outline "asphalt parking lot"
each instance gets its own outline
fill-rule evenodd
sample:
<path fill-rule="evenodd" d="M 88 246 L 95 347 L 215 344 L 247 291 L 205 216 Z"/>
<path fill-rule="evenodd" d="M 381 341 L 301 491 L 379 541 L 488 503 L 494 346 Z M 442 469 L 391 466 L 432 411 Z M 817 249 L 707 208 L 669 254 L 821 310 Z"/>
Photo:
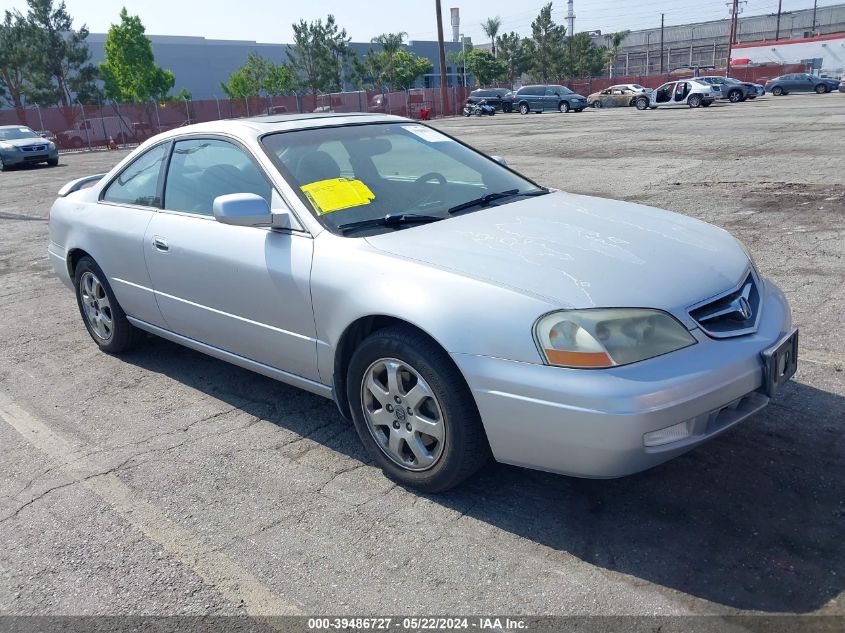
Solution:
<path fill-rule="evenodd" d="M 52 276 L 46 257 L 48 207 L 64 181 L 109 169 L 124 152 L 65 155 L 58 166 L 0 173 L 0 543 L 0 613 L 13 614 L 729 614 L 753 612 L 845 615 L 845 335 L 842 328 L 845 309 L 845 94 L 761 98 L 754 103 L 640 112 L 632 109 L 442 120 L 433 124 L 490 154 L 504 155 L 512 167 L 551 187 L 659 206 L 716 223 L 746 242 L 762 271 L 786 291 L 801 333 L 799 372 L 766 410 L 692 453 L 640 475 L 609 481 L 579 480 L 492 464 L 459 490 L 428 497 L 395 486 L 368 462 L 352 427 L 341 418 L 331 402 L 155 338 L 122 359 L 99 353 L 82 326 L 73 295 Z"/>

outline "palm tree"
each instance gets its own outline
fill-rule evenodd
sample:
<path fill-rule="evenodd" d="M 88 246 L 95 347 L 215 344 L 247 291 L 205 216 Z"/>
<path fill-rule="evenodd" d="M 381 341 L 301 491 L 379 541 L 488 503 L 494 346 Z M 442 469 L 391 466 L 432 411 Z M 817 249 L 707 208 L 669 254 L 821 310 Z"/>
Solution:
<path fill-rule="evenodd" d="M 400 32 L 396 33 L 390 33 L 382 34 L 376 37 L 372 38 L 371 43 L 380 45 L 387 55 L 392 58 L 396 54 L 403 44 L 404 40 L 407 36 L 407 32 Z"/>
<path fill-rule="evenodd" d="M 491 39 L 492 45 L 491 53 L 495 56 L 496 54 L 496 38 L 502 26 L 502 22 L 501 17 L 497 16 L 492 18 L 488 18 L 485 22 L 481 23 L 481 26 L 486 35 Z"/>
<path fill-rule="evenodd" d="M 621 44 L 630 32 L 629 30 L 627 30 L 605 35 L 608 51 L 608 58 L 609 78 L 613 79 L 613 65 Z"/>

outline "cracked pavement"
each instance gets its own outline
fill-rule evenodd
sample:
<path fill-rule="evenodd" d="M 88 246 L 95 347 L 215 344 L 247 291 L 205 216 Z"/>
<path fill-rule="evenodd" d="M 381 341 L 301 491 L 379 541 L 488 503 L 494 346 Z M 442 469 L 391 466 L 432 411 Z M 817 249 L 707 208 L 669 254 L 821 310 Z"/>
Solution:
<path fill-rule="evenodd" d="M 433 124 L 489 153 L 506 156 L 512 166 L 543 184 L 669 208 L 724 226 L 747 244 L 762 271 L 785 289 L 802 333 L 800 372 L 765 411 L 692 453 L 645 473 L 619 480 L 585 481 L 492 464 L 461 489 L 441 495 L 420 495 L 393 484 L 368 462 L 353 429 L 326 400 L 152 337 L 131 354 L 118 359 L 98 352 L 82 326 L 73 295 L 54 278 L 46 260 L 47 209 L 64 181 L 109 169 L 123 152 L 65 155 L 58 169 L 28 169 L 0 174 L 0 576 L 0 614 L 485 614 L 718 614 L 754 613 L 845 614 L 843 429 L 845 425 L 845 337 L 840 329 L 845 305 L 845 183 L 842 170 L 845 94 L 793 96 L 737 105 L 717 104 L 706 110 L 608 111 L 439 121 Z"/>

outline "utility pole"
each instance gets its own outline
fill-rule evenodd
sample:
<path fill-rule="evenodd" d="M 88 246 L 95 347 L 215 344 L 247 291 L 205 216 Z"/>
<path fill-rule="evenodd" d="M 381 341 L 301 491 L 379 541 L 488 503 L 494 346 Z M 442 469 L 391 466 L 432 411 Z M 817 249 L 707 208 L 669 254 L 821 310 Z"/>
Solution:
<path fill-rule="evenodd" d="M 725 75 L 727 77 L 730 71 L 730 66 L 733 46 L 735 39 L 739 5 L 739 0 L 732 0 L 731 11 L 731 19 L 726 66 Z"/>
<path fill-rule="evenodd" d="M 775 41 L 779 40 L 779 36 L 780 24 L 782 8 L 782 0 L 779 0 L 778 7 L 776 24 L 776 28 Z"/>
<path fill-rule="evenodd" d="M 817 0 L 814 0 L 814 3 L 812 19 L 812 30 L 811 32 L 812 36 L 816 36 L 816 20 L 817 4 Z"/>
<path fill-rule="evenodd" d="M 660 42 L 660 74 L 664 74 L 664 59 L 663 55 L 664 49 L 664 20 L 665 14 L 661 13 L 661 19 Z"/>
<path fill-rule="evenodd" d="M 445 59 L 445 52 L 442 19 L 441 0 L 436 0 L 436 10 L 439 54 L 440 72 L 440 84 L 442 107 L 443 111 L 441 115 L 445 116 L 448 110 L 448 94 Z"/>

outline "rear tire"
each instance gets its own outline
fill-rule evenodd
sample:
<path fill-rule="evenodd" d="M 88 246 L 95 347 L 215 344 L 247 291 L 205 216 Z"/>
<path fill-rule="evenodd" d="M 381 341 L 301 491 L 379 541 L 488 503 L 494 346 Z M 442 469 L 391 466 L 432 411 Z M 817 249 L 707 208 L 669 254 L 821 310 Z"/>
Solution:
<path fill-rule="evenodd" d="M 84 143 L 82 139 L 78 137 L 74 137 L 71 141 L 71 147 L 75 149 L 82 149 L 84 145 Z"/>
<path fill-rule="evenodd" d="M 703 100 L 701 96 L 702 95 L 694 94 L 689 97 L 688 102 L 688 106 L 691 108 L 697 108 L 701 105 Z"/>
<path fill-rule="evenodd" d="M 703 101 L 701 104 L 702 107 L 708 107 L 714 102 L 710 101 Z"/>
<path fill-rule="evenodd" d="M 79 310 L 88 333 L 102 351 L 111 354 L 119 354 L 132 348 L 141 337 L 141 332 L 128 321 L 124 312 L 117 301 L 104 273 L 92 258 L 85 256 L 80 259 L 74 270 L 74 286 Z"/>
<path fill-rule="evenodd" d="M 2 158 L 1 156 L 0 159 L 0 172 L 4 172 L 8 170 L 8 168 Z"/>
<path fill-rule="evenodd" d="M 365 339 L 353 353 L 347 373 L 347 397 L 357 433 L 373 460 L 388 477 L 401 484 L 426 492 L 441 492 L 458 485 L 472 475 L 488 461 L 490 452 L 479 413 L 461 374 L 444 350 L 427 336 L 407 326 L 393 326 L 375 332 Z"/>
<path fill-rule="evenodd" d="M 521 115 L 526 115 L 530 113 L 530 109 L 528 105 L 524 103 L 519 105 L 519 111 Z"/>

